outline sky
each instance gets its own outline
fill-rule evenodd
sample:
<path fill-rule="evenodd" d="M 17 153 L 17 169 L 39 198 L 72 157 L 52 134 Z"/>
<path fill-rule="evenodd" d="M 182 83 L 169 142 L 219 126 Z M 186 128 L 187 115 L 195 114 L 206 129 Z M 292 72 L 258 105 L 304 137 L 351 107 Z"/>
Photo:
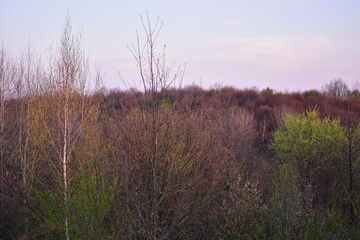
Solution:
<path fill-rule="evenodd" d="M 169 65 L 175 61 L 175 66 L 183 67 L 186 63 L 186 70 L 182 85 L 196 84 L 206 88 L 217 86 L 233 86 L 237 88 L 250 88 L 255 87 L 261 90 L 267 87 L 280 91 L 302 91 L 312 89 L 320 89 L 333 79 L 342 78 L 350 87 L 360 80 L 360 0 L 354 0 L 233 0 L 147 0 L 133 0 L 129 1 L 117 0 L 31 0 L 0 0 L 0 43 L 16 54 L 29 45 L 34 45 L 37 53 L 46 56 L 49 47 L 58 45 L 68 12 L 70 14 L 73 31 L 82 33 L 85 49 L 91 65 L 100 67 L 104 77 L 103 82 L 109 88 L 126 88 L 118 73 L 128 85 L 140 86 L 138 70 L 128 46 L 136 42 L 136 31 L 142 32 L 140 14 L 144 15 L 148 12 L 153 23 L 159 16 L 164 25 L 159 36 L 159 46 L 166 44 L 166 52 Z"/>

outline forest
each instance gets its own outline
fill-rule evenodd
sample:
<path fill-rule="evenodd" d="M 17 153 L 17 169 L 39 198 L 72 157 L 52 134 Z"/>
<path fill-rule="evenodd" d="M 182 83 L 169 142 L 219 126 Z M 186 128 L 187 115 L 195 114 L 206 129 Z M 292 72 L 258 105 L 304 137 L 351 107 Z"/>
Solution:
<path fill-rule="evenodd" d="M 259 90 L 255 88 L 244 89 L 222 86 L 207 89 L 194 85 L 182 87 L 179 83 L 185 75 L 183 69 L 175 69 L 165 63 L 165 52 L 156 44 L 160 27 L 143 22 L 146 39 L 140 39 L 130 50 L 138 67 L 142 89 L 129 88 L 125 90 L 107 89 L 101 85 L 102 75 L 100 71 L 91 74 L 81 37 L 74 33 L 68 19 L 60 40 L 44 63 L 31 48 L 26 48 L 18 58 L 3 46 L 0 53 L 0 239 L 354 239 L 360 238 L 360 89 L 351 89 L 343 79 L 333 79 L 321 90 L 310 90 L 302 92 L 279 92 L 269 88 Z"/>

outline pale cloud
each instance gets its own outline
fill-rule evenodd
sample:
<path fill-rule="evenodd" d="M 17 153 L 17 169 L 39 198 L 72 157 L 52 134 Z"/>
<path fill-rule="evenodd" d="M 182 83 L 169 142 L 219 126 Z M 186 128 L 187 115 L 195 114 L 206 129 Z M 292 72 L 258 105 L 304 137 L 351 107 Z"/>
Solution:
<path fill-rule="evenodd" d="M 245 54 L 262 55 L 276 56 L 291 57 L 295 58 L 299 57 L 303 57 L 311 53 L 315 50 L 321 49 L 326 50 L 330 45 L 330 41 L 328 38 L 320 36 L 312 36 L 292 35 L 287 36 L 277 37 L 248 38 L 224 38 L 219 40 L 218 44 L 224 47 L 230 47 Z"/>
<path fill-rule="evenodd" d="M 290 72 L 305 68 L 303 67 L 311 68 L 337 64 L 337 59 L 341 60 L 341 65 L 353 65 L 358 62 L 358 58 L 360 51 L 360 42 L 354 42 L 336 41 L 323 36 L 301 35 L 286 35 L 288 36 L 274 37 L 250 38 L 223 38 L 216 41 L 216 46 L 213 53 L 207 57 L 224 61 L 236 61 L 240 64 L 245 65 L 249 65 L 256 64 L 269 70 Z"/>
<path fill-rule="evenodd" d="M 201 77 L 204 81 L 213 82 L 222 82 L 231 85 L 243 87 L 256 86 L 260 88 L 269 87 L 280 89 L 304 89 L 315 88 L 320 89 L 322 85 L 334 78 L 341 77 L 350 83 L 358 81 L 360 74 L 360 42 L 347 40 L 333 39 L 324 36 L 302 35 L 285 35 L 287 36 L 274 37 L 244 38 L 246 37 L 232 38 L 222 38 L 212 42 L 212 45 L 193 55 L 192 60 L 188 65 L 188 77 L 192 75 Z"/>
<path fill-rule="evenodd" d="M 241 38 L 222 38 L 209 42 L 190 53 L 185 51 L 179 54 L 175 52 L 170 52 L 168 59 L 176 59 L 176 66 L 187 62 L 184 84 L 203 82 L 204 86 L 209 86 L 219 82 L 240 87 L 247 87 L 256 86 L 260 88 L 270 87 L 278 89 L 301 89 L 316 88 L 320 89 L 322 85 L 334 78 L 341 77 L 350 83 L 359 80 L 360 72 L 360 42 L 331 39 L 323 36 L 301 35 L 288 35 L 277 37 Z M 105 72 L 105 80 L 108 87 L 114 87 L 122 84 L 118 72 L 128 81 L 135 84 L 139 82 L 138 70 L 130 53 L 117 56 L 111 53 L 94 57 Z"/>

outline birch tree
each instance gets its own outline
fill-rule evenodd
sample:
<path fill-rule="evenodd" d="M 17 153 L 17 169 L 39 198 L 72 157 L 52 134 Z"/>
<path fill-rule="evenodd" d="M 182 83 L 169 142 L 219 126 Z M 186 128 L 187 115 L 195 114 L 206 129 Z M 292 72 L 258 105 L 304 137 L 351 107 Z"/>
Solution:
<path fill-rule="evenodd" d="M 78 163 L 74 160 L 74 151 L 82 134 L 87 120 L 91 115 L 92 108 L 90 107 L 89 96 L 89 74 L 87 60 L 85 56 L 81 40 L 81 36 L 73 36 L 72 29 L 69 18 L 68 17 L 63 31 L 60 45 L 55 54 L 50 54 L 48 70 L 48 76 L 40 82 L 38 86 L 40 94 L 37 103 L 37 117 L 40 122 L 43 129 L 38 130 L 45 132 L 46 140 L 49 147 L 43 149 L 46 153 L 48 159 L 49 173 L 48 177 L 59 180 L 52 184 L 44 183 L 43 186 L 48 186 L 47 190 L 53 194 L 56 199 L 62 199 L 62 212 L 63 226 L 66 239 L 70 239 L 69 222 L 69 193 Z"/>
<path fill-rule="evenodd" d="M 33 124 L 32 113 L 33 109 L 32 107 L 33 97 L 35 93 L 33 86 L 36 80 L 42 77 L 43 71 L 40 61 L 36 59 L 36 56 L 33 48 L 29 46 L 23 52 L 18 62 L 17 77 L 14 82 L 15 84 L 17 103 L 14 107 L 16 120 L 17 141 L 15 145 L 16 149 L 16 153 L 15 162 L 20 161 L 20 168 L 21 190 L 22 198 L 21 200 L 24 206 L 24 225 L 25 233 L 29 233 L 29 219 L 30 213 L 28 210 L 31 200 L 31 196 L 36 173 L 36 167 L 38 166 L 35 155 L 30 152 L 32 152 L 31 135 L 31 129 Z"/>

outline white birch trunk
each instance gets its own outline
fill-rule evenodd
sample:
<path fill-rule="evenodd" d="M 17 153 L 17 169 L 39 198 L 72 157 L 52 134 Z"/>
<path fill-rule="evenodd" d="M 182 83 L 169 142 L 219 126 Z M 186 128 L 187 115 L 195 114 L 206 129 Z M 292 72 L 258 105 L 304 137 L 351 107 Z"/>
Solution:
<path fill-rule="evenodd" d="M 64 123 L 63 144 L 63 156 L 62 160 L 63 170 L 63 174 L 64 194 L 64 198 L 65 220 L 65 231 L 66 239 L 68 240 L 70 239 L 69 235 L 68 216 L 68 202 L 67 204 L 68 198 L 68 146 L 68 135 L 69 115 L 68 117 L 69 112 L 70 90 L 69 86 L 68 79 L 66 79 L 65 94 L 64 116 Z"/>

